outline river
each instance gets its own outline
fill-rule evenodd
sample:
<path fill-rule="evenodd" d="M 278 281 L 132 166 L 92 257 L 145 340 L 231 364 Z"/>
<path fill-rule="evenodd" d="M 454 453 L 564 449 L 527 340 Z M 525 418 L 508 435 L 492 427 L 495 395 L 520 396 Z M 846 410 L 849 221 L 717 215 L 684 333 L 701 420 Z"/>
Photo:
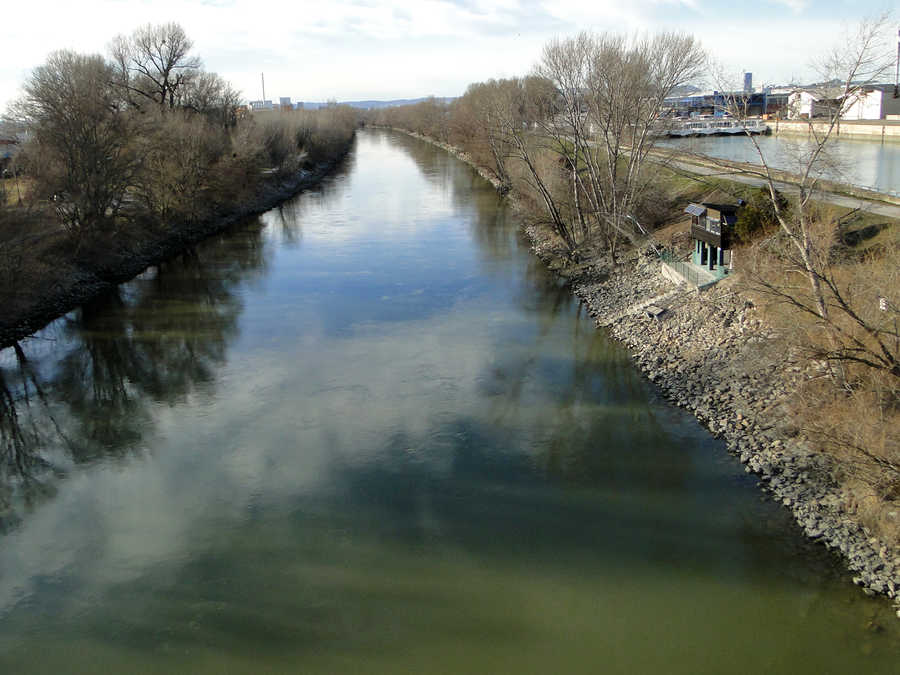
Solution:
<path fill-rule="evenodd" d="M 504 203 L 473 170 L 439 149 L 402 135 L 365 130 L 341 170 L 319 187 L 202 245 L 53 323 L 23 344 L 23 354 L 0 351 L 3 444 L 15 437 L 19 463 L 5 469 L 0 541 L 0 672 L 609 673 L 895 673 L 900 653 L 900 626 L 886 600 L 863 596 L 832 554 L 805 539 L 783 508 L 766 500 L 740 464 L 689 415 L 667 404 L 529 251 Z"/>
<path fill-rule="evenodd" d="M 900 196 L 900 142 L 892 141 L 883 142 L 863 139 L 835 138 L 827 144 L 827 153 L 816 164 L 816 173 L 826 179 L 893 195 Z M 751 141 L 744 136 L 707 136 L 659 140 L 658 145 L 729 160 L 759 164 L 759 157 Z M 772 135 L 755 137 L 770 166 L 799 174 L 802 170 L 802 163 L 813 147 L 812 143 L 803 135 Z"/>

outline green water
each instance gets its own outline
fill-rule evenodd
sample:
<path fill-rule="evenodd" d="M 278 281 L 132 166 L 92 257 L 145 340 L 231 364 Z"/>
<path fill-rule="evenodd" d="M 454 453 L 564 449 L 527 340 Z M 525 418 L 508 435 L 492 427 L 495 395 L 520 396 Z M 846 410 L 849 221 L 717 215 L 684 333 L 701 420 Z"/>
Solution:
<path fill-rule="evenodd" d="M 0 673 L 123 672 L 496 673 L 897 673 L 900 660 L 900 626 L 887 601 L 863 597 L 829 552 L 804 540 L 783 509 L 764 500 L 751 477 L 691 417 L 667 404 L 631 366 L 624 351 L 595 330 L 573 299 L 532 257 L 500 199 L 472 170 L 439 150 L 403 136 L 363 132 L 345 167 L 326 184 L 75 311 L 23 343 L 24 361 L 11 350 L 0 352 L 5 408 L 0 407 L 4 448 L 14 437 L 17 463 L 4 469 L 0 537 Z"/>

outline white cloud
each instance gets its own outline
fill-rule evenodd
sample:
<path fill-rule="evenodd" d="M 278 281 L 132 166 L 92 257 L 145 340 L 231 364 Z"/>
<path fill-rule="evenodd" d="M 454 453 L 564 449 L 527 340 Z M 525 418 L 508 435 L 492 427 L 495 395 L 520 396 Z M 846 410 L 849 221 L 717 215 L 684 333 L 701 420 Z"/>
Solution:
<path fill-rule="evenodd" d="M 461 94 L 468 83 L 492 77 L 525 74 L 539 56 L 542 45 L 551 37 L 576 33 L 580 29 L 633 31 L 679 29 L 695 33 L 721 59 L 752 71 L 768 82 L 783 80 L 798 69 L 804 72 L 807 59 L 793 60 L 818 49 L 831 35 L 796 15 L 809 5 L 808 0 L 772 0 L 764 20 L 738 7 L 723 7 L 698 0 L 637 0 L 628 4 L 615 0 L 419 0 L 339 0 L 323 1 L 209 0 L 84 0 L 78 4 L 66 1 L 15 4 L 11 20 L 0 23 L 0 44 L 4 44 L 4 57 L 0 62 L 0 107 L 13 98 L 26 75 L 54 49 L 69 48 L 87 52 L 103 52 L 112 37 L 148 22 L 177 21 L 183 25 L 209 69 L 219 72 L 252 99 L 260 96 L 260 73 L 265 71 L 268 98 L 286 94 L 300 100 L 387 98 Z M 858 6 L 829 7 L 829 21 L 854 20 Z M 772 34 L 780 36 L 773 50 Z"/>

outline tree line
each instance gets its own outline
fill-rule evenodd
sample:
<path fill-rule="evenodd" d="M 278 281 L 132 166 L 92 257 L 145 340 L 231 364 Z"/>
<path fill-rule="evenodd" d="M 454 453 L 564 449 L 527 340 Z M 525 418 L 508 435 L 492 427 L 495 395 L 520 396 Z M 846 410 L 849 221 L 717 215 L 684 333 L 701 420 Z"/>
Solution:
<path fill-rule="evenodd" d="M 546 45 L 534 70 L 526 76 L 470 84 L 464 96 L 445 106 L 432 99 L 414 106 L 378 111 L 373 122 L 410 129 L 460 147 L 495 176 L 504 191 L 514 189 L 520 197 L 532 203 L 541 221 L 550 226 L 568 257 L 580 257 L 585 247 L 600 248 L 614 258 L 619 243 L 642 236 L 642 219 L 651 215 L 654 168 L 645 161 L 656 140 L 655 127 L 664 110 L 665 100 L 681 86 L 696 80 L 703 72 L 706 54 L 694 36 L 669 32 L 634 39 L 611 33 L 598 34 L 583 32 L 573 37 L 553 40 Z"/>
<path fill-rule="evenodd" d="M 245 114 L 239 92 L 220 76 L 203 69 L 200 57 L 193 53 L 193 43 L 177 23 L 144 26 L 111 40 L 107 55 L 57 51 L 31 73 L 23 85 L 24 95 L 11 106 L 10 115 L 31 131 L 19 161 L 31 180 L 31 206 L 49 208 L 69 234 L 81 239 L 87 234 L 118 230 L 136 221 L 170 227 L 215 217 L 250 199 L 268 169 L 278 173 L 292 172 L 342 152 L 352 136 L 356 121 L 354 113 L 342 107 L 259 117 Z"/>

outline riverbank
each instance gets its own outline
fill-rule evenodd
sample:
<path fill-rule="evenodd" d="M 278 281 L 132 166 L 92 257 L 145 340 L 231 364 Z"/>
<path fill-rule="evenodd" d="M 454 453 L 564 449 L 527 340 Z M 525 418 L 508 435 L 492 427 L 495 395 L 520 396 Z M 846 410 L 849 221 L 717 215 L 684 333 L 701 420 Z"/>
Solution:
<path fill-rule="evenodd" d="M 394 127 L 375 125 L 370 125 L 374 128 L 378 128 L 385 129 L 402 133 L 440 148 L 472 167 L 480 176 L 492 184 L 499 191 L 503 190 L 500 180 L 489 171 L 475 162 L 469 154 L 457 147 L 434 139 L 415 132 L 400 128 Z"/>
<path fill-rule="evenodd" d="M 149 267 L 176 256 L 205 239 L 245 219 L 267 211 L 301 191 L 317 185 L 341 164 L 349 152 L 353 142 L 352 138 L 339 154 L 312 167 L 287 176 L 274 175 L 262 182 L 254 197 L 238 209 L 211 219 L 168 229 L 146 229 L 136 237 L 111 237 L 105 242 L 100 255 L 78 255 L 63 270 L 56 266 L 29 280 L 28 297 L 14 304 L 4 302 L 4 311 L 0 318 L 0 349 L 30 335 L 48 323 L 87 302 L 113 287 L 136 276 Z"/>
<path fill-rule="evenodd" d="M 804 534 L 841 554 L 856 583 L 870 593 L 880 593 L 894 600 L 900 617 L 900 552 L 875 537 L 858 522 L 859 504 L 837 483 L 832 458 L 812 448 L 799 430 L 793 427 L 787 409 L 787 398 L 802 378 L 815 375 L 813 365 L 804 370 L 794 365 L 788 353 L 778 349 L 777 337 L 759 316 L 756 307 L 737 290 L 734 276 L 702 294 L 675 285 L 660 274 L 658 261 L 651 250 L 631 251 L 614 269 L 586 270 L 573 285 L 574 293 L 582 299 L 597 325 L 630 348 L 635 363 L 671 402 L 692 412 L 711 433 L 723 439 L 729 451 L 759 478 L 761 488 L 790 510 Z M 651 301 L 665 311 L 653 319 L 640 308 Z M 529 232 L 539 252 L 545 236 L 533 227 Z M 559 263 L 544 254 L 550 264 Z M 896 511 L 885 515 L 897 519 Z"/>
<path fill-rule="evenodd" d="M 737 277 L 731 277 L 702 294 L 674 284 L 660 274 L 660 263 L 651 249 L 631 250 L 613 266 L 586 264 L 574 266 L 556 250 L 553 233 L 538 226 L 525 227 L 535 253 L 552 269 L 572 283 L 573 292 L 583 301 L 599 328 L 629 347 L 636 365 L 672 403 L 690 411 L 712 434 L 724 440 L 727 448 L 759 479 L 760 487 L 788 509 L 805 535 L 841 555 L 854 580 L 868 594 L 881 594 L 893 600 L 900 618 L 900 551 L 877 538 L 860 523 L 860 507 L 835 479 L 835 466 L 830 456 L 815 450 L 792 424 L 787 411 L 788 397 L 802 378 L 816 375 L 812 366 L 803 372 L 777 344 L 777 337 L 751 302 L 736 287 Z M 410 132 L 397 129 L 446 150 L 474 168 L 497 188 L 500 183 L 459 148 Z M 653 319 L 642 309 L 651 303 L 665 310 Z M 895 510 L 885 514 L 885 518 L 900 518 Z"/>

